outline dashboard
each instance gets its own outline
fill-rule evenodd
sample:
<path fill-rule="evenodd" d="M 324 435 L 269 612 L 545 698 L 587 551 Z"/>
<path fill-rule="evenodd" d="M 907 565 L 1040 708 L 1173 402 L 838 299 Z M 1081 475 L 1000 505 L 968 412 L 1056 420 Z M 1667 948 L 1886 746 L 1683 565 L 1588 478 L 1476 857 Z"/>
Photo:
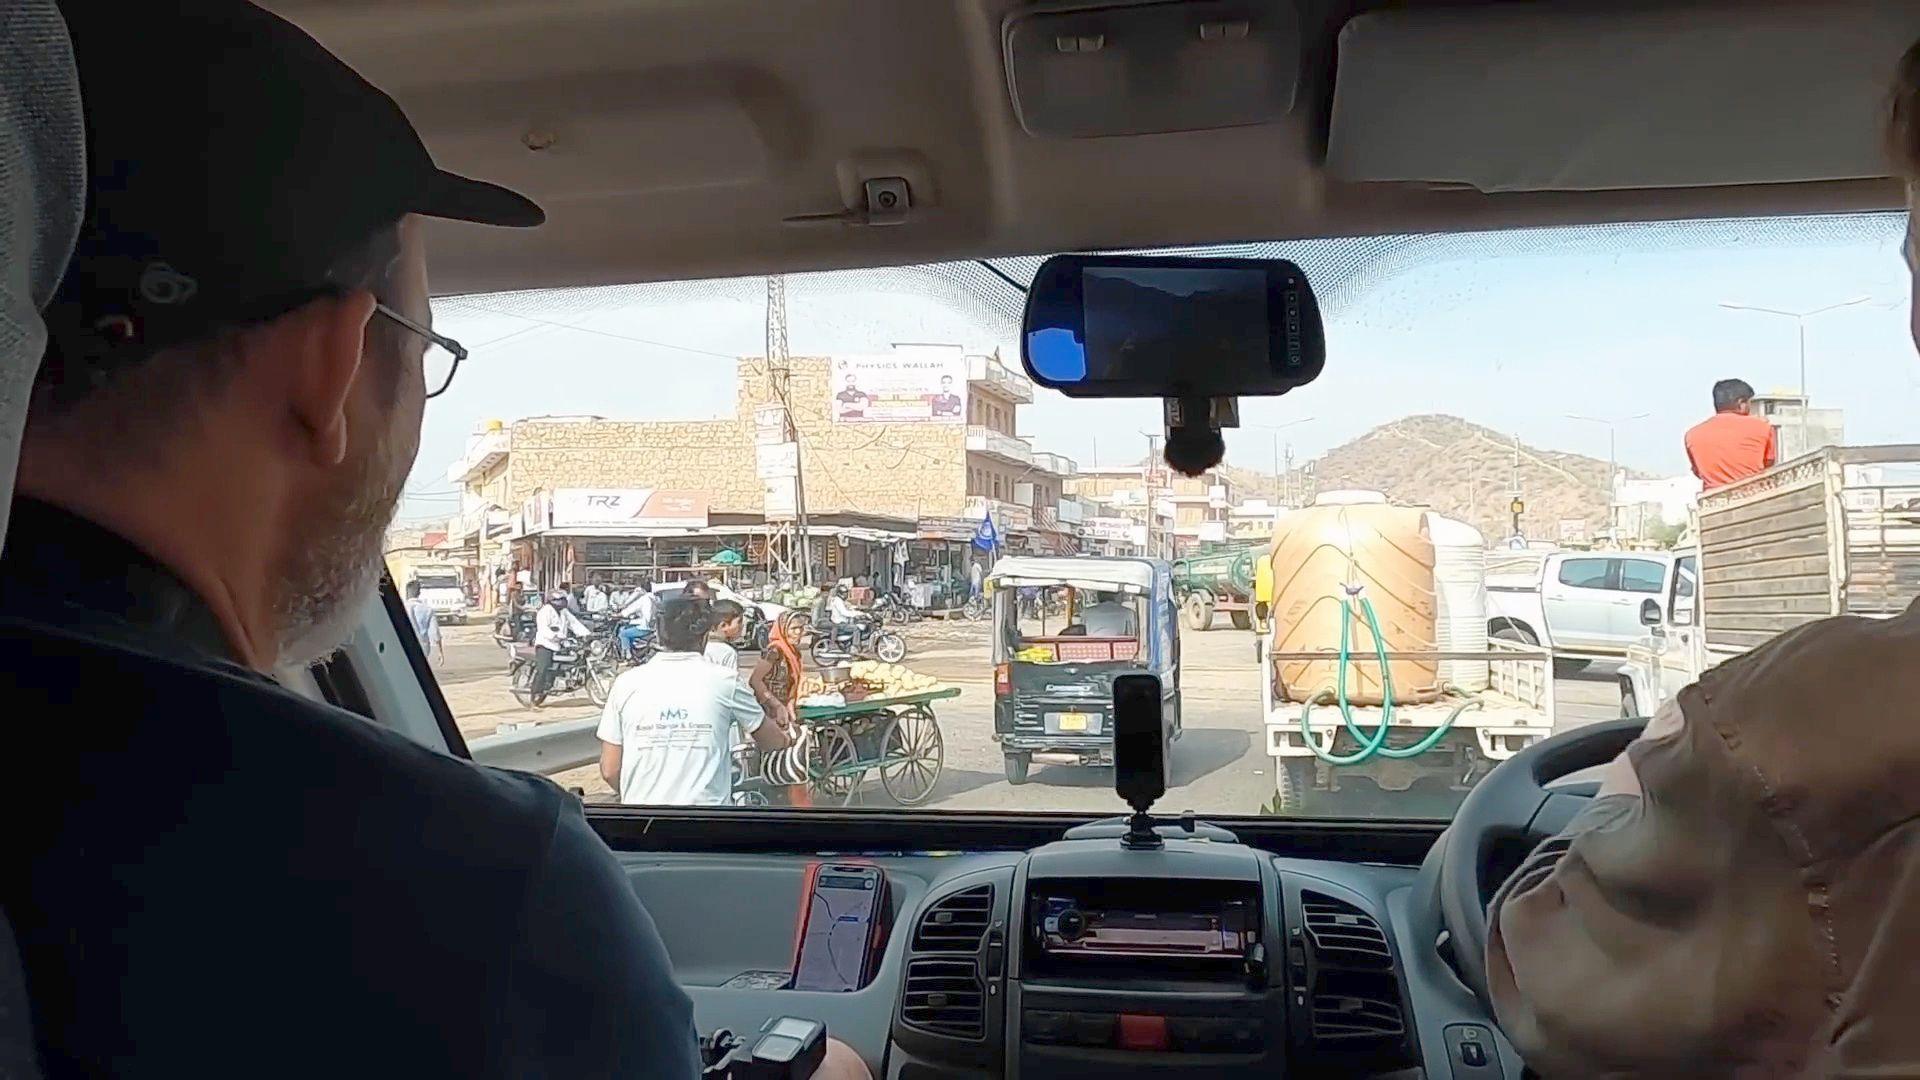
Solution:
<path fill-rule="evenodd" d="M 815 1017 L 864 1056 L 877 1077 L 1108 1076 L 1123 1068 L 1153 1075 L 1514 1078 L 1524 1075 L 1518 1056 L 1443 958 L 1435 902 L 1437 855 L 1418 868 L 1284 857 L 1241 845 L 1221 829 L 1163 827 L 1164 847 L 1139 851 L 1123 846 L 1118 822 L 1096 822 L 1030 851 L 863 856 L 631 853 L 621 857 L 695 1004 L 700 1030 L 752 1031 L 772 1015 Z M 887 878 L 885 933 L 870 979 L 857 989 L 833 993 L 783 989 L 812 867 L 823 862 L 870 864 Z"/>

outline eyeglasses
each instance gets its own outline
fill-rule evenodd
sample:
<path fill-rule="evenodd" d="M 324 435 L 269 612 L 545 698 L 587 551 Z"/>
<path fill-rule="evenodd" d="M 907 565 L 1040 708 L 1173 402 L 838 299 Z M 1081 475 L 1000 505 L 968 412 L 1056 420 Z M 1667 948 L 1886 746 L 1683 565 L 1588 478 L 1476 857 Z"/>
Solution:
<path fill-rule="evenodd" d="M 467 358 L 468 350 L 458 342 L 414 321 L 383 303 L 376 303 L 376 312 L 428 341 L 429 345 L 423 357 L 424 382 L 427 389 L 426 398 L 430 399 L 444 392 L 450 384 L 461 362 Z"/>

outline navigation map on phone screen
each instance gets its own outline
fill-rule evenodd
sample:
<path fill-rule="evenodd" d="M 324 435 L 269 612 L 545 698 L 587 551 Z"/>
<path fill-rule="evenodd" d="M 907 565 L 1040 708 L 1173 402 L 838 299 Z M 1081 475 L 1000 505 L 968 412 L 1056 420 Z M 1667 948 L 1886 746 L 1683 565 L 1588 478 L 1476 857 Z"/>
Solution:
<path fill-rule="evenodd" d="M 793 986 L 800 990 L 853 991 L 864 984 L 874 938 L 873 923 L 883 896 L 880 873 L 876 868 L 855 866 L 822 866 L 815 875 L 807 899 L 808 905 Z"/>

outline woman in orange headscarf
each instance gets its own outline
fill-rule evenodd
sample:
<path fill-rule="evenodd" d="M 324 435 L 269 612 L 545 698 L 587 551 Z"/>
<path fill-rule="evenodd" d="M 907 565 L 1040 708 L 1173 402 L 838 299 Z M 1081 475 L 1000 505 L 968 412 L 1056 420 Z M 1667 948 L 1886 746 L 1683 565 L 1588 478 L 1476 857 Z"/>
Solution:
<path fill-rule="evenodd" d="M 797 725 L 796 712 L 803 672 L 799 643 L 808 619 L 802 612 L 786 611 L 778 616 L 769 634 L 768 643 L 749 677 L 749 684 L 767 717 L 791 732 Z M 811 806 L 808 788 L 804 783 L 787 787 L 788 805 Z"/>

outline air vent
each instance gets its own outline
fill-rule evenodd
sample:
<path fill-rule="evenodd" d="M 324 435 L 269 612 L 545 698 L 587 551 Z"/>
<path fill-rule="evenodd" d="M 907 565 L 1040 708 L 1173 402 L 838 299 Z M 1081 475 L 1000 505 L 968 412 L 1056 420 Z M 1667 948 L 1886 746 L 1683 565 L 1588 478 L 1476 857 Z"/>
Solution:
<path fill-rule="evenodd" d="M 978 953 L 991 919 L 994 899 L 994 887 L 989 884 L 966 889 L 942 898 L 926 910 L 916 930 L 912 948 L 916 952 Z"/>
<path fill-rule="evenodd" d="M 985 1033 L 984 993 L 975 959 L 924 957 L 911 960 L 908 965 L 902 999 L 902 1018 L 909 1025 L 931 1033 L 955 1038 L 980 1039 Z"/>
<path fill-rule="evenodd" d="M 1316 993 L 1312 999 L 1312 1032 L 1316 1040 L 1327 1041 L 1354 1039 L 1398 1039 L 1404 1032 L 1404 1023 L 1397 998 L 1329 993 Z"/>
<path fill-rule="evenodd" d="M 1389 1053 L 1404 1040 L 1405 1022 L 1400 990 L 1387 937 L 1377 920 L 1354 905 L 1321 893 L 1301 892 L 1302 911 L 1313 958 L 1312 983 L 1310 989 L 1312 1038 L 1326 1049 Z"/>
<path fill-rule="evenodd" d="M 1327 896 L 1302 891 L 1302 907 L 1307 931 L 1312 940 L 1316 956 L 1323 965 L 1334 965 L 1365 970 L 1391 970 L 1392 956 L 1385 935 L 1377 921 L 1354 906 Z"/>

